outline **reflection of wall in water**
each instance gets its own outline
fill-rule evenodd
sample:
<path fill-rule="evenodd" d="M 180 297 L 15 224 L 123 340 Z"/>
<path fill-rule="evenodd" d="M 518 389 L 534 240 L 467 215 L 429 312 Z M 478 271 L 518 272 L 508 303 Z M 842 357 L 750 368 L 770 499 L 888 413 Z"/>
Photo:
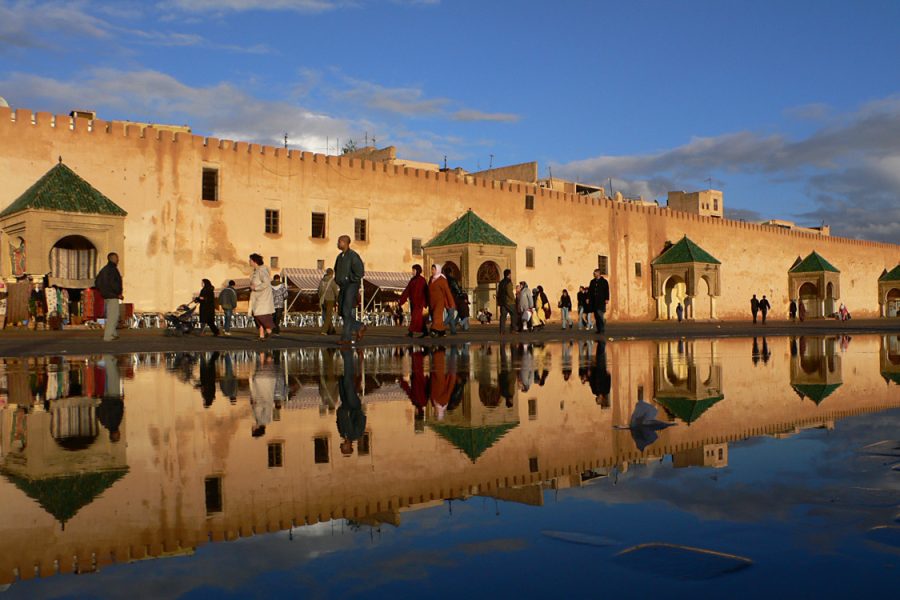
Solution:
<path fill-rule="evenodd" d="M 790 383 L 794 390 L 802 397 L 811 399 L 818 404 L 842 385 L 842 371 L 841 356 L 837 349 L 837 337 L 827 337 L 801 336 L 797 341 L 797 353 L 791 355 L 790 372 Z"/>
<path fill-rule="evenodd" d="M 895 335 L 891 336 L 882 336 L 880 347 L 880 363 L 881 373 L 886 382 L 890 384 L 891 382 L 900 385 L 900 336 Z"/>
<path fill-rule="evenodd" d="M 654 368 L 654 398 L 659 399 L 674 398 L 701 401 L 722 396 L 722 368 L 717 350 L 717 340 L 673 340 L 657 342 L 657 358 Z"/>

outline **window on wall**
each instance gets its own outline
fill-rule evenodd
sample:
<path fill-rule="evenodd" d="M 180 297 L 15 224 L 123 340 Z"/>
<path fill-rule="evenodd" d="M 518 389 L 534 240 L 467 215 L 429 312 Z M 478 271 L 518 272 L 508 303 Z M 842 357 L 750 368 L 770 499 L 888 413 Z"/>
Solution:
<path fill-rule="evenodd" d="M 322 259 L 318 259 L 317 262 L 317 269 L 321 271 L 325 270 L 325 261 Z"/>
<path fill-rule="evenodd" d="M 270 258 L 270 268 L 274 269 L 278 269 L 279 267 L 279 257 L 275 256 L 271 257 Z"/>
<path fill-rule="evenodd" d="M 529 457 L 529 469 L 530 473 L 537 473 L 539 470 L 539 461 L 537 457 Z"/>
<path fill-rule="evenodd" d="M 719 203 L 718 199 L 714 199 L 713 202 L 714 211 L 719 209 Z"/>
<path fill-rule="evenodd" d="M 367 220 L 358 218 L 354 220 L 354 237 L 355 241 L 364 242 L 368 240 L 367 233 Z"/>
<path fill-rule="evenodd" d="M 316 464 L 323 464 L 329 462 L 329 439 L 326 437 L 318 437 L 314 439 L 314 460 Z"/>
<path fill-rule="evenodd" d="M 422 240 L 419 238 L 412 238 L 412 256 L 422 256 L 423 253 L 422 248 Z"/>
<path fill-rule="evenodd" d="M 207 514 L 220 513 L 223 509 L 222 486 L 222 478 L 218 476 L 205 478 L 205 501 Z"/>
<path fill-rule="evenodd" d="M 526 195 L 525 198 L 525 209 L 528 210 L 534 210 L 534 195 Z"/>
<path fill-rule="evenodd" d="M 526 268 L 534 268 L 535 264 L 535 249 L 530 247 L 526 248 L 525 257 L 525 264 Z"/>
<path fill-rule="evenodd" d="M 207 201 L 218 201 L 218 169 L 214 168 L 202 168 L 202 200 Z"/>
<path fill-rule="evenodd" d="M 311 238 L 325 239 L 326 235 L 326 214 L 319 212 L 313 212 L 311 216 Z"/>
<path fill-rule="evenodd" d="M 276 234 L 280 233 L 280 211 L 275 209 L 265 209 L 265 233 L 270 234 Z"/>
<path fill-rule="evenodd" d="M 598 268 L 602 275 L 608 275 L 608 256 L 598 255 Z"/>
<path fill-rule="evenodd" d="M 635 262 L 634 267 L 635 272 L 635 276 L 639 278 L 642 276 L 642 264 L 639 262 Z"/>
<path fill-rule="evenodd" d="M 272 468 L 283 467 L 283 442 L 268 443 L 268 467 Z"/>

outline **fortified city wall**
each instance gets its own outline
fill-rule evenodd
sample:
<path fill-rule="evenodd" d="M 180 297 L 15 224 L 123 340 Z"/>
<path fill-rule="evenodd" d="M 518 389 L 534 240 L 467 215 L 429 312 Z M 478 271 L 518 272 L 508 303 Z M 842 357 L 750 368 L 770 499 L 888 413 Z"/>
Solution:
<path fill-rule="evenodd" d="M 745 318 L 751 294 L 768 294 L 775 316 L 786 315 L 788 301 L 788 271 L 795 259 L 815 250 L 841 271 L 841 298 L 855 316 L 878 316 L 878 275 L 900 263 L 899 245 L 830 237 L 550 191 L 536 186 L 409 168 L 161 130 L 143 126 L 0 108 L 0 205 L 8 205 L 56 163 L 58 158 L 128 212 L 125 224 L 125 296 L 139 310 L 168 310 L 192 296 L 205 276 L 215 282 L 248 275 L 247 256 L 252 252 L 278 257 L 281 267 L 315 267 L 317 259 L 332 265 L 339 235 L 353 232 L 354 218 L 368 219 L 369 241 L 355 244 L 370 270 L 406 271 L 418 258 L 412 255 L 412 238 L 426 242 L 469 208 L 517 243 L 518 279 L 542 285 L 554 302 L 563 286 L 572 292 L 588 280 L 600 254 L 609 257 L 612 320 L 648 320 L 656 317 L 656 304 L 651 295 L 651 260 L 660 254 L 666 241 L 676 242 L 685 234 L 721 261 L 721 292 L 716 311 L 719 318 Z M 200 200 L 202 168 L 219 169 L 219 201 Z M 265 209 L 280 209 L 281 234 L 264 234 Z M 326 239 L 311 238 L 312 211 L 327 213 Z M 535 268 L 525 268 L 525 250 L 530 247 L 535 251 Z M 525 210 L 525 195 L 535 195 L 534 210 Z"/>

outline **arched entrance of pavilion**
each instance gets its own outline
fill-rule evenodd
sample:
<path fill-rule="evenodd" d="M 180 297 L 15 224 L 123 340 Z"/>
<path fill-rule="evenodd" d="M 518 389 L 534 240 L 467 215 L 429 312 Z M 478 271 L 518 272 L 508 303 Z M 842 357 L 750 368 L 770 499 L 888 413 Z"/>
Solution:
<path fill-rule="evenodd" d="M 492 313 L 497 311 L 492 307 L 496 306 L 496 289 L 501 277 L 499 264 L 492 260 L 486 260 L 478 268 L 476 275 L 476 287 L 474 291 L 474 299 L 473 308 L 475 313 L 484 308 L 491 311 Z"/>
<path fill-rule="evenodd" d="M 657 304 L 657 320 L 671 320 L 677 318 L 677 305 L 682 304 L 684 319 L 716 319 L 716 299 L 720 294 L 720 262 L 684 235 L 680 241 L 667 247 L 651 264 L 652 274 L 652 294 Z"/>

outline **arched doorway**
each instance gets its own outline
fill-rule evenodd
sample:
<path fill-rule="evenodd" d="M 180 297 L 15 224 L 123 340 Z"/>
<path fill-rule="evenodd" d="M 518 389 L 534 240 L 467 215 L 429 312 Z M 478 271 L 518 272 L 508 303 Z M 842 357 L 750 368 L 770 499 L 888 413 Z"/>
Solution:
<path fill-rule="evenodd" d="M 885 313 L 887 317 L 896 317 L 900 316 L 900 288 L 893 288 L 886 294 Z"/>
<path fill-rule="evenodd" d="M 69 235 L 58 240 L 51 250 L 49 260 L 50 264 L 49 277 L 62 280 L 92 282 L 97 275 L 97 251 L 94 245 L 85 237 L 78 235 Z"/>
<path fill-rule="evenodd" d="M 693 319 L 704 320 L 709 320 L 712 318 L 711 309 L 711 302 L 712 296 L 710 292 L 710 283 L 706 276 L 702 276 L 697 281 L 696 290 L 694 295 L 691 299 L 691 315 Z"/>
<path fill-rule="evenodd" d="M 500 280 L 500 269 L 496 262 L 492 261 L 486 261 L 479 266 L 476 277 L 477 281 L 477 285 L 474 295 L 474 313 L 477 314 L 482 308 L 496 313 L 496 292 L 497 284 Z"/>
<path fill-rule="evenodd" d="M 680 303 L 683 308 L 686 295 L 686 283 L 680 276 L 673 276 L 666 280 L 663 288 L 664 292 L 663 300 L 665 310 L 659 316 L 660 319 L 667 320 L 677 319 L 677 307 Z"/>
<path fill-rule="evenodd" d="M 830 281 L 826 286 L 826 291 L 824 309 L 824 316 L 829 316 L 835 313 L 836 311 L 834 293 L 834 286 Z"/>
<path fill-rule="evenodd" d="M 461 273 L 459 266 L 453 261 L 448 260 L 443 263 L 443 269 L 449 269 L 452 277 L 459 282 L 460 281 Z"/>
<path fill-rule="evenodd" d="M 818 304 L 818 288 L 813 282 L 806 282 L 799 288 L 799 301 L 804 307 L 808 318 L 812 318 L 820 316 L 818 313 L 819 302 Z"/>

